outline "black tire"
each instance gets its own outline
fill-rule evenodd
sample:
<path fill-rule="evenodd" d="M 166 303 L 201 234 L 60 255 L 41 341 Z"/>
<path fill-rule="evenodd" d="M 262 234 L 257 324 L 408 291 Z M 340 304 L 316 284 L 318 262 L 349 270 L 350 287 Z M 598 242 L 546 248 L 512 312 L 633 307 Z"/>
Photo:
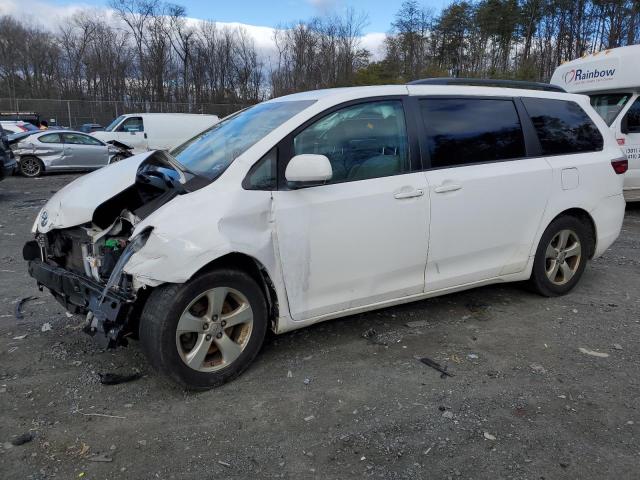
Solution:
<path fill-rule="evenodd" d="M 44 166 L 41 160 L 36 157 L 32 156 L 25 156 L 20 159 L 19 164 L 19 168 L 20 174 L 26 177 L 30 178 L 34 178 L 40 176 L 44 171 Z"/>
<path fill-rule="evenodd" d="M 142 348 L 153 367 L 158 371 L 181 386 L 191 390 L 204 390 L 219 386 L 239 376 L 250 364 L 261 349 L 268 326 L 268 310 L 262 290 L 252 278 L 244 272 L 226 269 L 221 269 L 202 274 L 184 284 L 167 284 L 156 288 L 149 297 L 142 312 L 140 323 L 140 339 Z M 219 287 L 226 287 L 236 290 L 246 297 L 253 313 L 253 324 L 244 348 L 237 358 L 229 364 L 214 372 L 202 372 L 188 366 L 182 358 L 178 350 L 176 333 L 180 317 L 191 303 L 206 291 Z"/>
<path fill-rule="evenodd" d="M 552 297 L 564 295 L 573 289 L 580 279 L 593 249 L 594 238 L 590 226 L 586 225 L 582 219 L 569 215 L 564 215 L 555 219 L 547 228 L 543 234 L 537 248 L 532 272 L 529 283 L 533 290 L 543 296 Z M 568 247 L 575 244 L 576 239 L 579 243 L 581 252 L 579 258 L 567 256 L 566 262 L 561 255 L 555 260 L 547 258 L 547 248 L 550 247 L 556 250 L 555 246 L 561 232 L 572 231 Z M 560 262 L 560 268 L 564 262 L 574 272 L 569 280 L 563 281 L 563 275 L 561 271 L 556 276 L 552 273 L 555 266 L 555 262 Z M 550 275 L 555 277 L 556 282 L 551 280 Z"/>

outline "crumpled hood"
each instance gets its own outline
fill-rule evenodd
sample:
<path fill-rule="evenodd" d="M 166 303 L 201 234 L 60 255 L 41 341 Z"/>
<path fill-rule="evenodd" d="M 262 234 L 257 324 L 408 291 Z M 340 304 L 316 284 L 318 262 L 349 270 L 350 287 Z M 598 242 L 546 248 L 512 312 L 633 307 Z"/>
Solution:
<path fill-rule="evenodd" d="M 91 221 L 95 209 L 104 202 L 135 183 L 137 171 L 141 163 L 155 152 L 151 151 L 133 156 L 80 177 L 57 192 L 44 206 L 36 219 L 32 231 L 45 233 L 54 229 L 66 228 L 82 224 Z"/>

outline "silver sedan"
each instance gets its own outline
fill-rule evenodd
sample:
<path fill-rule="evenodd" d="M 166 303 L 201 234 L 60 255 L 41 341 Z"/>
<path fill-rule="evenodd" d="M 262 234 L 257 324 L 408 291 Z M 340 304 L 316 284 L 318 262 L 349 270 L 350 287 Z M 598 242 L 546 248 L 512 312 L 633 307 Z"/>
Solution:
<path fill-rule="evenodd" d="M 56 130 L 47 130 L 27 136 L 11 146 L 18 160 L 19 170 L 22 175 L 29 177 L 37 177 L 45 171 L 65 171 L 90 170 L 102 167 L 127 156 L 122 150 L 81 132 Z"/>

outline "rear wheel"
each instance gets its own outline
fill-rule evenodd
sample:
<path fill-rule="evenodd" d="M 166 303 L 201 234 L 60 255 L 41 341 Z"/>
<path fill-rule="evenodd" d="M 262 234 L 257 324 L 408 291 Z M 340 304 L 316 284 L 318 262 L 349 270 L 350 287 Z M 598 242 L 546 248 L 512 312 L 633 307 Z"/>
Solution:
<path fill-rule="evenodd" d="M 202 390 L 218 386 L 236 377 L 246 369 L 260 350 L 267 330 L 268 320 L 266 303 L 261 289 L 251 277 L 243 272 L 228 270 L 217 270 L 202 275 L 182 285 L 171 284 L 159 287 L 151 294 L 145 306 L 140 323 L 140 336 L 142 347 L 153 366 L 179 384 L 189 389 Z"/>
<path fill-rule="evenodd" d="M 577 284 L 583 273 L 591 250 L 593 241 L 591 233 L 587 225 L 581 220 L 575 217 L 566 215 L 556 219 L 546 229 L 540 241 L 536 254 L 530 282 L 535 291 L 545 296 L 557 296 L 566 294 Z"/>
<path fill-rule="evenodd" d="M 20 159 L 19 165 L 19 169 L 21 174 L 26 177 L 31 177 L 31 178 L 40 176 L 44 170 L 44 166 L 40 159 L 32 156 L 25 156 Z"/>

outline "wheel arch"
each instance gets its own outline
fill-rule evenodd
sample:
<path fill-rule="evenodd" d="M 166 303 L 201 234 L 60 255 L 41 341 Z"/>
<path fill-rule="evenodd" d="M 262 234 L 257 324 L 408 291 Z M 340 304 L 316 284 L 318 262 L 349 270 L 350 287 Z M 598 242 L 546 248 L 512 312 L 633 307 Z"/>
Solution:
<path fill-rule="evenodd" d="M 565 210 L 559 213 L 550 220 L 543 231 L 557 219 L 564 216 L 571 216 L 583 222 L 588 228 L 591 234 L 591 241 L 589 247 L 589 253 L 588 258 L 591 259 L 596 251 L 597 237 L 597 230 L 595 222 L 589 212 L 584 209 L 576 207 L 573 207 Z"/>
<path fill-rule="evenodd" d="M 268 309 L 271 327 L 275 332 L 277 329 L 276 323 L 279 316 L 279 304 L 275 286 L 267 269 L 260 261 L 253 257 L 244 253 L 236 252 L 230 252 L 215 259 L 206 264 L 194 273 L 191 278 L 193 278 L 203 273 L 211 271 L 220 268 L 228 268 L 243 271 L 252 277 L 258 284 L 262 290 L 266 300 Z"/>

